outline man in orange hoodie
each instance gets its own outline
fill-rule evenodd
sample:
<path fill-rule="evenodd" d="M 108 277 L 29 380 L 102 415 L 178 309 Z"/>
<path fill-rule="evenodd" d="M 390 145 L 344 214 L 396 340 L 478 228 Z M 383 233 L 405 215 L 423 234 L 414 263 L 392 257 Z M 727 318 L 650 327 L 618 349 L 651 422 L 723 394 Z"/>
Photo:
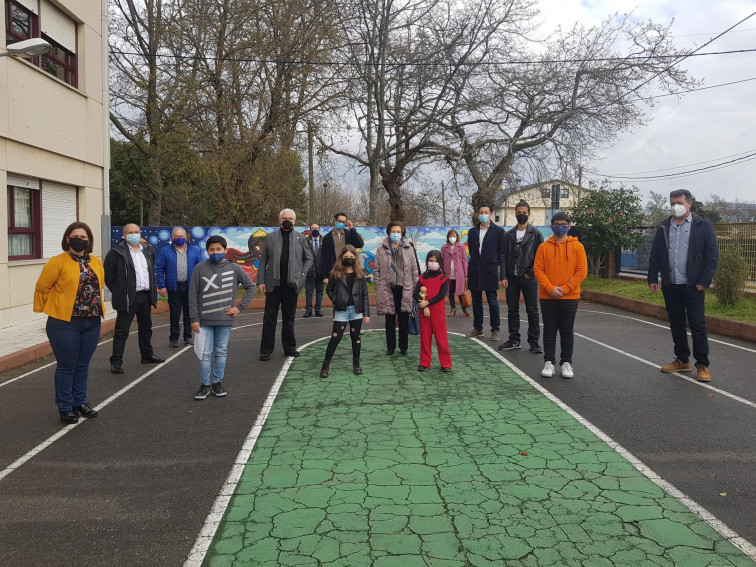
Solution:
<path fill-rule="evenodd" d="M 561 347 L 560 356 L 561 376 L 566 379 L 573 378 L 572 358 L 574 341 L 574 322 L 581 290 L 581 284 L 587 275 L 587 259 L 584 247 L 575 237 L 568 236 L 570 225 L 569 216 L 562 211 L 553 215 L 551 227 L 553 235 L 538 248 L 534 262 L 534 274 L 539 283 L 539 291 L 543 324 L 544 358 L 545 364 L 540 376 L 547 378 L 553 377 L 555 372 L 556 335 L 559 330 Z"/>

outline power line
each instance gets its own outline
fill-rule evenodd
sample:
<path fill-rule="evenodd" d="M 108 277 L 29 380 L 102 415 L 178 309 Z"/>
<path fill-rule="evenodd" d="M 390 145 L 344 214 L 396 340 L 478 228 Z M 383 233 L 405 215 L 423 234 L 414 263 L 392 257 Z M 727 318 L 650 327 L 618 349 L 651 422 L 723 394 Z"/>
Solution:
<path fill-rule="evenodd" d="M 664 180 L 680 178 L 725 168 L 730 167 L 751 161 L 756 159 L 756 152 L 718 164 L 692 170 L 664 175 L 631 177 L 625 176 L 604 176 L 597 172 L 591 172 L 609 179 L 628 180 L 626 181 L 640 182 L 656 180 Z"/>
<path fill-rule="evenodd" d="M 653 170 L 615 174 L 600 174 L 607 177 L 613 177 L 630 176 L 641 175 L 649 173 L 656 173 L 664 171 L 671 171 L 671 170 L 697 166 L 714 162 L 718 162 L 724 159 L 733 158 L 737 156 L 742 156 L 749 153 L 756 152 L 756 148 L 747 150 L 724 156 L 704 161 L 667 168 Z"/>
<path fill-rule="evenodd" d="M 744 79 L 725 83 L 681 91 L 673 93 L 669 93 L 644 97 L 639 97 L 640 100 L 647 100 L 665 97 L 673 96 L 677 96 L 688 93 L 706 90 L 716 88 L 738 84 L 756 80 L 756 76 L 752 78 Z"/>

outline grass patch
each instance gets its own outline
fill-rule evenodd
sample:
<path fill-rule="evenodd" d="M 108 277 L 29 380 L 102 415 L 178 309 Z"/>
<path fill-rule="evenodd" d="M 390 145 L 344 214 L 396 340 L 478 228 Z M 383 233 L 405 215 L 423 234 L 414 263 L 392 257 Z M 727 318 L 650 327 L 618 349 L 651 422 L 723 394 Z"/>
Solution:
<path fill-rule="evenodd" d="M 608 293 L 655 304 L 664 305 L 664 300 L 661 292 L 655 293 L 651 292 L 645 281 L 629 281 L 617 279 L 606 279 L 595 276 L 588 276 L 582 285 L 582 289 L 604 293 Z M 742 299 L 736 304 L 732 306 L 723 306 L 712 291 L 706 291 L 705 308 L 706 314 L 756 324 L 756 298 L 750 296 Z"/>

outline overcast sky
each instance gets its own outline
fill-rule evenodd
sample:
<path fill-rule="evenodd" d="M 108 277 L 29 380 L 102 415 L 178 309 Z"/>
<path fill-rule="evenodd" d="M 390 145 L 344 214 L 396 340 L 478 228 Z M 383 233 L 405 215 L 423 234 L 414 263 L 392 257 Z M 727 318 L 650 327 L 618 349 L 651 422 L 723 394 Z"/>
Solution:
<path fill-rule="evenodd" d="M 673 172 L 669 171 L 640 173 L 671 168 L 676 172 L 714 165 L 756 151 L 756 81 L 689 93 L 683 96 L 661 98 L 650 112 L 651 122 L 633 132 L 621 135 L 612 148 L 602 152 L 602 159 L 589 164 L 587 168 L 603 174 L 618 175 L 625 174 L 653 176 Z M 596 24 L 611 14 L 632 12 L 636 19 L 666 23 L 674 19 L 673 31 L 679 47 L 696 48 L 741 20 L 756 10 L 755 0 L 540 0 L 541 14 L 546 28 L 562 27 L 568 30 L 576 20 L 586 25 Z M 741 164 L 677 179 L 636 182 L 645 196 L 651 191 L 666 194 L 672 189 L 687 188 L 701 201 L 716 193 L 724 198 L 756 201 L 756 158 Z M 739 54 L 692 57 L 680 64 L 696 78 L 705 79 L 703 87 L 756 77 L 756 52 Z M 702 50 L 706 52 L 756 48 L 756 15 Z"/>

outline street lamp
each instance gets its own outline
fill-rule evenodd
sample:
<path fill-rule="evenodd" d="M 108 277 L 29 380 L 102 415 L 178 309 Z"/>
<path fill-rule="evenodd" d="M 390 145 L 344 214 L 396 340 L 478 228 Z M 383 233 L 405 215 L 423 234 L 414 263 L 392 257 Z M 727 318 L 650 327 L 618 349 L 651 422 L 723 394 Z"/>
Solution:
<path fill-rule="evenodd" d="M 34 57 L 51 51 L 52 47 L 50 43 L 40 38 L 33 38 L 6 45 L 6 52 L 0 52 L 0 57 L 12 56 L 25 57 Z"/>

